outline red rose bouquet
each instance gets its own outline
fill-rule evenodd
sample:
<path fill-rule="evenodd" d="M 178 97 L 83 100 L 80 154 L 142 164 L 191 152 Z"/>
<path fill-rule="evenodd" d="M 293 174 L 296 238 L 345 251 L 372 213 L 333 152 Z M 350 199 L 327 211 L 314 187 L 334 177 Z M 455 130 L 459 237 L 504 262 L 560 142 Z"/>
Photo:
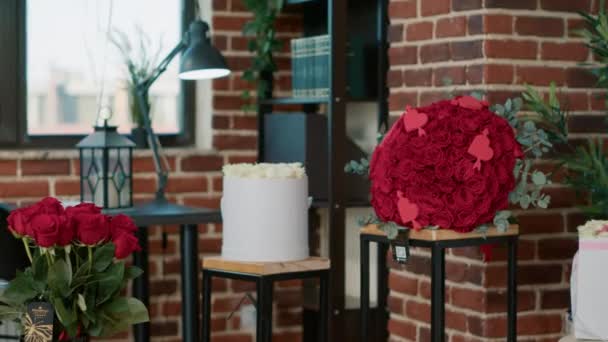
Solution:
<path fill-rule="evenodd" d="M 25 306 L 32 302 L 49 302 L 55 310 L 55 339 L 66 340 L 79 336 L 109 336 L 127 329 L 134 324 L 149 321 L 147 308 L 137 299 L 126 297 L 122 294 L 128 280 L 134 279 L 142 273 L 138 268 L 126 265 L 124 259 L 141 249 L 135 234 L 137 228 L 131 219 L 123 215 L 111 217 L 103 214 L 94 204 L 84 203 L 66 208 L 55 198 L 46 198 L 31 206 L 15 210 L 8 217 L 9 229 L 15 237 L 22 240 L 32 265 L 18 274 L 0 298 L 0 319 L 25 320 Z"/>
<path fill-rule="evenodd" d="M 520 119 L 516 114 L 522 106 L 521 99 L 510 100 L 505 104 L 490 108 L 488 103 L 471 96 L 461 96 L 450 100 L 440 101 L 424 107 L 416 108 L 407 107 L 405 112 L 390 129 L 376 148 L 369 163 L 369 175 L 371 182 L 371 200 L 376 216 L 367 220 L 362 224 L 375 223 L 386 230 L 390 237 L 395 236 L 399 227 L 413 228 L 450 229 L 462 232 L 486 229 L 492 224 L 501 229 L 508 228 L 510 216 L 509 204 L 518 204 L 525 209 L 531 206 L 546 208 L 551 198 L 541 192 L 543 186 L 550 183 L 546 175 L 540 171 L 531 169 L 533 159 L 548 151 L 552 144 L 547 133 L 533 121 Z M 365 173 L 366 160 L 361 163 L 351 162 L 345 170 L 361 174 Z"/>

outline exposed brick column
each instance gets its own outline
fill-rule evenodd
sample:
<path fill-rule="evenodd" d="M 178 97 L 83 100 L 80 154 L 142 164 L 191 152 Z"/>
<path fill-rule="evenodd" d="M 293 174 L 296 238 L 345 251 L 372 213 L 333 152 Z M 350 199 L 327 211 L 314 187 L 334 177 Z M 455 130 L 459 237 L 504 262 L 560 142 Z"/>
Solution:
<path fill-rule="evenodd" d="M 458 93 L 480 90 L 487 91 L 490 102 L 499 102 L 521 93 L 527 83 L 546 92 L 551 81 L 562 87 L 561 98 L 571 112 L 570 128 L 574 139 L 586 138 L 590 133 L 603 133 L 601 122 L 604 103 L 597 98 L 598 92 L 593 90 L 594 80 L 579 64 L 593 58 L 573 31 L 582 25 L 576 10 L 588 11 L 599 1 L 513 0 L 390 0 L 390 64 L 389 79 L 391 115 L 400 115 L 406 104 L 421 105 L 446 97 L 449 90 Z M 563 315 L 569 303 L 569 275 L 571 258 L 576 250 L 576 242 L 573 230 L 584 219 L 575 206 L 576 198 L 571 190 L 556 183 L 548 192 L 554 197 L 549 210 L 531 210 L 518 215 L 522 233 L 519 252 L 519 321 L 518 332 L 520 340 L 539 341 L 554 341 L 561 336 Z M 506 334 L 506 250 L 498 248 L 492 262 L 484 264 L 477 249 L 452 249 L 447 255 L 446 324 L 450 341 L 504 341 Z M 389 281 L 390 291 L 389 301 L 391 341 L 424 341 L 429 339 L 430 305 L 430 255 L 427 250 L 416 250 L 407 268 L 392 264 Z M 551 161 L 540 161 L 538 165 L 549 170 L 552 165 Z M 447 87 L 442 80 L 448 76 L 453 84 Z"/>

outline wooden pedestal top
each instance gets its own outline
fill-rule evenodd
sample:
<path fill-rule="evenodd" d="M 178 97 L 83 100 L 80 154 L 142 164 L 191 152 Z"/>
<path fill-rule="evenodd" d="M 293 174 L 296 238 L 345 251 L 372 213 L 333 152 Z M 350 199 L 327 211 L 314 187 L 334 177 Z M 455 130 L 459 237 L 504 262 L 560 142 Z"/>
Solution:
<path fill-rule="evenodd" d="M 284 262 L 245 262 L 229 260 L 225 260 L 220 257 L 208 257 L 203 259 L 202 265 L 204 269 L 211 269 L 225 271 L 263 275 L 268 275 L 299 272 L 325 270 L 330 268 L 330 260 L 326 258 L 314 257 L 310 257 L 304 260 Z"/>
<path fill-rule="evenodd" d="M 412 229 L 408 238 L 416 240 L 432 241 L 453 240 L 488 237 L 509 236 L 519 235 L 519 226 L 514 224 L 509 226 L 506 232 L 501 232 L 495 227 L 490 227 L 487 232 L 483 233 L 477 232 L 461 233 L 451 230 L 442 229 L 438 230 L 423 229 L 418 231 Z M 369 225 L 360 229 L 360 233 L 365 234 L 383 236 L 387 235 L 375 225 Z"/>

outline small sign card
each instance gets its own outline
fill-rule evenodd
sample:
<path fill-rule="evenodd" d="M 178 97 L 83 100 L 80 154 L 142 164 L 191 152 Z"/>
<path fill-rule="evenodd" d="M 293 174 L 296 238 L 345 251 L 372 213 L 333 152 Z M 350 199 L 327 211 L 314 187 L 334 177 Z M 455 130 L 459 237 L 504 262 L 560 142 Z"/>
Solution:
<path fill-rule="evenodd" d="M 28 305 L 24 325 L 24 342 L 51 342 L 53 338 L 53 332 L 54 310 L 51 304 L 47 302 L 33 302 Z"/>
<path fill-rule="evenodd" d="M 401 264 L 406 264 L 409 258 L 410 253 L 409 248 L 409 229 L 400 229 L 398 234 L 396 238 L 391 241 L 391 245 L 393 253 L 393 259 L 397 262 Z"/>

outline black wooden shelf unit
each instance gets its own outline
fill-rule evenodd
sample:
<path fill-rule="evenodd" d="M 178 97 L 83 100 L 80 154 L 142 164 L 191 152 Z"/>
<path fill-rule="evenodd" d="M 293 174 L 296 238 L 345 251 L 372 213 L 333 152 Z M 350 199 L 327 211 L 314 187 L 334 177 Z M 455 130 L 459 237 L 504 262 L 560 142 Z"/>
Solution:
<path fill-rule="evenodd" d="M 330 341 L 358 341 L 359 309 L 347 309 L 345 289 L 346 254 L 345 241 L 346 234 L 345 208 L 369 206 L 369 183 L 363 177 L 345 175 L 344 166 L 350 160 L 366 155 L 347 134 L 347 102 L 371 102 L 377 111 L 376 121 L 379 130 L 387 130 L 388 114 L 386 76 L 388 61 L 387 52 L 388 0 L 286 0 L 286 11 L 301 15 L 303 24 L 303 36 L 330 35 L 329 66 L 329 97 L 322 98 L 274 97 L 272 86 L 266 94 L 258 94 L 258 158 L 260 162 L 304 162 L 309 178 L 310 192 L 314 199 L 311 214 L 322 209 L 327 211 L 328 236 L 323 237 L 328 243 L 332 268 L 330 278 Z M 315 341 L 317 309 L 311 307 L 304 310 L 304 341 Z M 360 78 L 357 97 L 351 95 L 353 76 Z M 386 340 L 386 327 L 377 327 L 377 341 Z M 287 113 L 280 109 L 287 104 L 290 110 L 299 105 L 302 111 Z M 264 78 L 272 84 L 273 75 L 269 71 Z M 380 308 L 378 315 L 386 315 L 385 308 Z M 363 59 L 352 63 L 352 55 Z"/>

